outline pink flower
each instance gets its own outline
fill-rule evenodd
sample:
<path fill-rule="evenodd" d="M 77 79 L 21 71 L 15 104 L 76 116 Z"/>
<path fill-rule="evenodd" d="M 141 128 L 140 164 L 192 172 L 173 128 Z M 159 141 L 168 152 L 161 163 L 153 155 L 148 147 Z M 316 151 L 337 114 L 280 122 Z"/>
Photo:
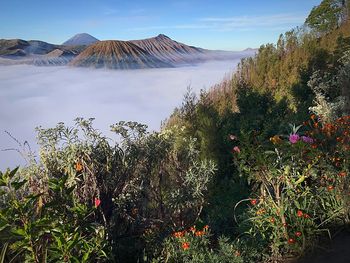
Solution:
<path fill-rule="evenodd" d="M 291 134 L 289 137 L 289 141 L 293 144 L 297 143 L 298 142 L 300 138 L 298 134 Z"/>
<path fill-rule="evenodd" d="M 303 142 L 311 144 L 315 141 L 310 137 L 306 136 L 302 136 L 301 138 Z"/>
<path fill-rule="evenodd" d="M 100 199 L 96 198 L 95 197 L 94 202 L 96 208 L 100 205 L 101 201 Z"/>
<path fill-rule="evenodd" d="M 237 146 L 236 145 L 233 149 L 233 152 L 235 152 L 239 154 L 241 152 L 239 147 Z"/>

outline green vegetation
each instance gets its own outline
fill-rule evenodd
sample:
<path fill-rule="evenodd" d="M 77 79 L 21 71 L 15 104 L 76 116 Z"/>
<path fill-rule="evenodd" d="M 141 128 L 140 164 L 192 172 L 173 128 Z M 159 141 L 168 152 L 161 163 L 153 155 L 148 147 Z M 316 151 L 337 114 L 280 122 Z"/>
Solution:
<path fill-rule="evenodd" d="M 284 262 L 290 258 L 296 259 L 306 253 L 320 240 L 349 225 L 350 127 L 350 40 L 349 1 L 325 0 L 312 10 L 304 26 L 281 35 L 276 45 L 268 44 L 261 47 L 255 57 L 242 60 L 232 79 L 228 79 L 198 97 L 189 90 L 182 104 L 165 123 L 160 132 L 148 133 L 145 126 L 134 122 L 120 122 L 110 127 L 117 137 L 117 144 L 93 128 L 93 120 L 77 119 L 74 127 L 67 127 L 62 123 L 51 129 L 38 128 L 40 163 L 32 159 L 31 165 L 0 174 L 0 262 L 267 262 Z"/>

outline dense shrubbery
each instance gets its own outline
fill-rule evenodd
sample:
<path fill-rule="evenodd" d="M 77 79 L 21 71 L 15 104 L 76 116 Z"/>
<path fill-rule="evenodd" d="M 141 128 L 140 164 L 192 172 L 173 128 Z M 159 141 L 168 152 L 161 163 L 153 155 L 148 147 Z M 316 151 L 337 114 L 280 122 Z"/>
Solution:
<path fill-rule="evenodd" d="M 253 183 L 255 190 L 250 199 L 250 207 L 241 220 L 250 227 L 249 234 L 270 246 L 265 250 L 276 259 L 290 253 L 300 255 L 306 250 L 323 231 L 327 232 L 340 225 L 345 225 L 349 223 L 349 182 L 350 116 L 341 117 L 333 123 L 320 122 L 315 115 L 311 115 L 312 119 L 299 129 L 294 128 L 289 135 L 275 135 L 268 141 L 259 142 L 254 136 L 248 136 L 236 141 L 241 150 L 235 153 L 235 160 L 242 176 L 246 176 Z"/>
<path fill-rule="evenodd" d="M 167 121 L 160 132 L 148 133 L 145 126 L 134 122 L 120 122 L 110 127 L 117 137 L 116 143 L 92 127 L 92 120 L 77 119 L 74 127 L 67 127 L 62 123 L 51 129 L 38 128 L 40 163 L 32 159 L 28 166 L 0 173 L 0 251 L 0 262 L 247 262 L 282 261 L 289 257 L 298 257 L 304 253 L 321 237 L 331 235 L 335 229 L 349 224 L 349 207 L 350 91 L 349 1 L 324 0 L 320 6 L 313 9 L 307 21 L 308 27 L 291 31 L 280 37 L 277 45 L 262 46 L 255 57 L 243 60 L 233 78 L 207 92 L 201 92 L 199 99 L 189 91 L 186 95 L 183 104 Z M 306 120 L 301 127 L 289 126 L 289 123 L 301 123 Z M 331 19 L 323 20 L 323 9 Z"/>

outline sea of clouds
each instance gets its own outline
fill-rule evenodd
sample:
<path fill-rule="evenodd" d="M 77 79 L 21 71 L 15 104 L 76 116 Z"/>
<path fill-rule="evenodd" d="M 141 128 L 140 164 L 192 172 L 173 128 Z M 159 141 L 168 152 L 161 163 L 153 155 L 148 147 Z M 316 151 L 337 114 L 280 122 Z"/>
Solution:
<path fill-rule="evenodd" d="M 240 59 L 235 60 L 210 62 L 193 66 L 165 69 L 151 69 L 118 71 L 114 70 L 75 68 L 63 66 L 59 67 L 40 67 L 25 65 L 0 66 L 0 150 L 11 148 L 19 148 L 17 143 L 4 131 L 7 131 L 22 143 L 28 141 L 33 150 L 37 150 L 35 127 L 40 126 L 47 128 L 54 127 L 59 121 L 71 125 L 76 117 L 95 118 L 94 126 L 108 136 L 113 136 L 109 131 L 109 126 L 121 120 L 137 121 L 148 125 L 150 130 L 159 130 L 161 121 L 168 117 L 172 112 L 174 108 L 181 105 L 183 96 L 189 86 L 197 93 L 202 89 L 207 89 L 232 73 Z M 15 151 L 0 151 L 0 169 L 26 164 L 24 159 Z"/>

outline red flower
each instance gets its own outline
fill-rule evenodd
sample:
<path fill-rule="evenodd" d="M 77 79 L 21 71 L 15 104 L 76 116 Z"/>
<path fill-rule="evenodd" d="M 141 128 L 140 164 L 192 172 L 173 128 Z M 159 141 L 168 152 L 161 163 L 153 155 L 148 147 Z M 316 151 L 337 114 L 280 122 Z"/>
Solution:
<path fill-rule="evenodd" d="M 189 242 L 185 242 L 181 244 L 183 245 L 182 246 L 183 250 L 185 250 L 189 249 L 190 245 Z"/>
<path fill-rule="evenodd" d="M 203 227 L 203 231 L 208 231 L 209 227 L 210 226 L 206 225 Z"/>
<path fill-rule="evenodd" d="M 297 211 L 297 216 L 300 217 L 304 216 L 303 215 L 303 212 L 300 210 Z"/>
<path fill-rule="evenodd" d="M 257 204 L 257 200 L 256 199 L 252 199 L 251 201 L 250 199 L 250 202 L 252 205 L 256 205 Z"/>
<path fill-rule="evenodd" d="M 288 239 L 288 244 L 294 244 L 296 242 L 295 239 L 291 238 Z"/>
<path fill-rule="evenodd" d="M 101 200 L 97 198 L 94 199 L 94 204 L 96 208 L 101 204 Z"/>
<path fill-rule="evenodd" d="M 347 175 L 345 171 L 341 171 L 343 172 L 339 172 L 338 175 L 338 176 L 342 177 L 345 177 Z"/>
<path fill-rule="evenodd" d="M 304 214 L 304 218 L 310 218 L 310 215 L 306 214 Z"/>
<path fill-rule="evenodd" d="M 299 231 L 298 231 L 294 234 L 298 237 L 299 237 L 303 234 Z"/>

